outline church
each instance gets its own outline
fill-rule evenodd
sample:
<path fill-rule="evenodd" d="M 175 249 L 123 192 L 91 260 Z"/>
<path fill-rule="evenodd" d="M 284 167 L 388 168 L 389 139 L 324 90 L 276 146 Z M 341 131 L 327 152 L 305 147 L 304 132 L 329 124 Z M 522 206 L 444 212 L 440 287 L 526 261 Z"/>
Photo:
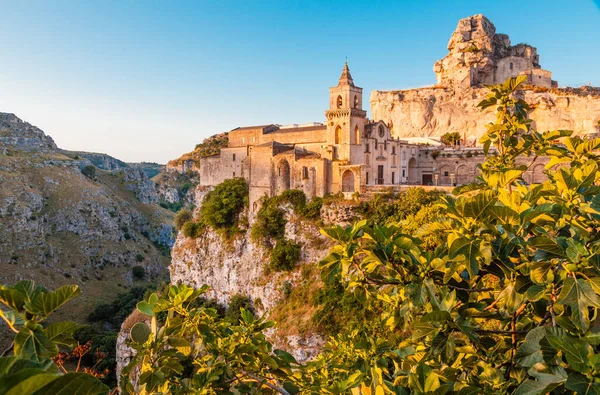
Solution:
<path fill-rule="evenodd" d="M 256 126 L 240 127 L 230 131 L 228 146 L 217 155 L 199 159 L 200 185 L 213 187 L 228 178 L 243 177 L 249 184 L 251 206 L 254 212 L 260 197 L 277 195 L 288 189 L 301 189 L 309 198 L 342 192 L 349 198 L 356 193 L 364 193 L 371 189 L 411 183 L 422 183 L 418 173 L 419 146 L 393 137 L 387 124 L 382 121 L 369 120 L 363 106 L 363 90 L 355 85 L 346 62 L 337 85 L 330 88 L 329 109 L 325 111 L 325 123 L 296 124 L 283 126 L 273 124 Z"/>

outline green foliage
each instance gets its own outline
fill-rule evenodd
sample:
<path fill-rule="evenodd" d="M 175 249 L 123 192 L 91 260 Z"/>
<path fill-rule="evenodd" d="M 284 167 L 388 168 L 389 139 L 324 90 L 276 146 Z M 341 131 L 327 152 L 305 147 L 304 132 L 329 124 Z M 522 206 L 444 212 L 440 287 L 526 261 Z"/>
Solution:
<path fill-rule="evenodd" d="M 323 203 L 323 199 L 319 197 L 315 197 L 304 206 L 305 207 L 300 208 L 299 213 L 303 218 L 310 219 L 316 219 L 320 218 L 320 211 L 322 207 Z"/>
<path fill-rule="evenodd" d="M 306 204 L 306 196 L 303 191 L 294 189 L 290 189 L 283 192 L 278 198 L 279 202 L 284 203 L 290 203 L 296 212 L 303 208 Z"/>
<path fill-rule="evenodd" d="M 438 202 L 441 197 L 445 195 L 445 192 L 440 190 L 428 191 L 420 187 L 409 188 L 398 194 L 381 194 L 370 200 L 361 202 L 357 209 L 358 213 L 371 224 L 376 223 L 383 224 L 389 222 L 398 222 L 406 218 L 407 216 L 416 214 L 422 207 Z"/>
<path fill-rule="evenodd" d="M 452 146 L 456 145 L 460 145 L 461 137 L 459 132 L 447 132 L 441 136 L 441 142 L 446 145 Z"/>
<path fill-rule="evenodd" d="M 122 383 L 123 393 L 131 394 L 135 391 L 129 380 L 135 367 L 140 367 L 138 393 L 166 393 L 177 394 L 200 393 L 212 394 L 221 393 L 270 393 L 274 392 L 288 393 L 284 388 L 289 388 L 289 384 L 285 377 L 294 375 L 292 368 L 296 363 L 292 356 L 282 350 L 272 350 L 272 346 L 266 340 L 262 332 L 273 324 L 256 318 L 247 310 L 241 308 L 238 322 L 233 323 L 229 320 L 220 318 L 214 309 L 202 306 L 190 308 L 198 298 L 206 292 L 207 286 L 196 291 L 184 285 L 170 287 L 163 298 L 153 293 L 145 302 L 138 304 L 138 309 L 151 317 L 151 325 L 141 330 L 148 337 L 135 335 L 131 345 L 138 352 L 123 372 Z M 164 324 L 159 326 L 155 315 L 165 312 L 166 316 Z"/>
<path fill-rule="evenodd" d="M 193 221 L 189 221 L 184 223 L 181 230 L 185 237 L 194 238 L 198 237 L 201 233 L 203 228 L 204 228 L 204 224 L 202 223 L 197 223 Z"/>
<path fill-rule="evenodd" d="M 224 315 L 225 320 L 229 322 L 233 325 L 237 325 L 242 319 L 242 311 L 246 311 L 250 312 L 254 315 L 254 312 L 251 301 L 249 297 L 241 294 L 234 294 L 231 298 L 227 307 L 226 311 Z"/>
<path fill-rule="evenodd" d="M 269 239 L 281 239 L 284 237 L 285 225 L 286 225 L 285 212 L 279 206 L 279 200 L 276 198 L 262 198 L 261 205 L 256 217 L 256 220 L 252 228 L 251 233 L 252 240 L 256 242 L 262 242 L 267 244 Z"/>
<path fill-rule="evenodd" d="M 181 210 L 176 214 L 174 219 L 176 227 L 177 230 L 181 230 L 183 226 L 186 222 L 190 221 L 193 219 L 193 215 L 191 211 L 186 209 L 182 209 L 184 210 Z"/>
<path fill-rule="evenodd" d="M 585 394 L 600 393 L 600 346 L 598 326 L 593 325 L 600 309 L 600 261 L 598 257 L 600 208 L 598 174 L 600 139 L 586 140 L 571 137 L 566 131 L 536 132 L 526 116 L 527 104 L 512 95 L 524 80 L 520 77 L 491 88 L 490 96 L 482 102 L 481 107 L 497 106 L 497 117 L 482 140 L 487 154 L 490 147 L 495 146 L 497 155 L 488 156 L 483 165 L 480 183 L 455 190 L 456 197 L 445 197 L 440 206 L 445 219 L 429 225 L 439 238 L 436 248 L 424 248 L 422 240 L 399 226 L 370 226 L 364 221 L 344 229 L 339 227 L 323 230 L 338 243 L 321 263 L 324 279 L 329 282 L 341 281 L 347 288 L 364 293 L 366 299 L 375 299 L 386 303 L 380 323 L 389 329 L 407 331 L 410 336 L 387 345 L 393 352 L 376 351 L 377 360 L 364 353 L 360 389 L 396 393 L 508 393 L 521 394 L 572 393 Z M 526 186 L 521 183 L 521 174 L 528 168 L 514 165 L 518 156 L 527 156 L 533 164 L 539 156 L 550 156 L 547 170 L 558 164 L 567 164 L 547 173 L 549 180 L 540 185 Z M 339 339 L 338 350 L 325 353 L 317 359 L 327 363 L 334 357 L 340 358 L 340 350 L 350 349 L 361 336 Z M 337 368 L 345 375 L 356 367 L 352 359 Z M 557 138 L 564 138 L 562 146 L 555 143 Z M 380 339 L 368 338 L 373 343 Z"/>
<path fill-rule="evenodd" d="M 158 204 L 162 207 L 166 209 L 178 213 L 184 206 L 182 202 L 174 202 L 176 203 L 162 201 Z"/>
<path fill-rule="evenodd" d="M 199 155 L 201 157 L 212 156 L 220 153 L 221 149 L 227 147 L 228 143 L 228 133 L 222 133 L 207 138 L 201 143 L 196 145 L 195 150 Z"/>
<path fill-rule="evenodd" d="M 325 335 L 334 336 L 340 334 L 350 334 L 357 330 L 362 333 L 367 333 L 371 336 L 376 336 L 380 338 L 390 338 L 394 333 L 383 327 L 377 322 L 376 318 L 381 315 L 384 310 L 381 302 L 375 300 L 363 298 L 347 290 L 338 282 L 327 283 L 314 296 L 313 303 L 317 309 L 311 318 L 315 328 Z"/>
<path fill-rule="evenodd" d="M 301 249 L 300 245 L 292 241 L 282 239 L 277 242 L 271 253 L 269 268 L 275 271 L 288 271 L 294 268 L 300 257 L 300 253 Z"/>
<path fill-rule="evenodd" d="M 118 330 L 125 319 L 135 308 L 137 303 L 142 300 L 145 294 L 149 290 L 155 290 L 155 286 L 131 287 L 126 293 L 118 294 L 110 304 L 100 304 L 89 314 L 88 319 L 91 322 L 103 322 L 110 323 L 112 327 Z"/>
<path fill-rule="evenodd" d="M 248 203 L 248 186 L 246 182 L 243 178 L 233 178 L 224 181 L 216 186 L 215 189 L 207 194 L 200 210 L 203 223 L 216 230 L 223 230 L 228 235 L 233 233 L 237 230 L 238 218 L 241 213 Z"/>
<path fill-rule="evenodd" d="M 13 343 L 14 356 L 0 357 L 0 393 L 18 394 L 27 393 L 43 394 L 72 393 L 107 394 L 109 389 L 93 376 L 82 373 L 62 374 L 51 359 L 58 355 L 59 347 L 72 347 L 77 344 L 72 335 L 78 325 L 72 322 L 55 322 L 51 324 L 45 324 L 45 320 L 55 311 L 80 293 L 79 287 L 75 285 L 63 286 L 51 292 L 31 281 L 21 281 L 12 286 L 0 286 L 0 302 L 5 306 L 0 311 L 0 316 L 6 323 L 9 329 L 16 334 Z"/>
<path fill-rule="evenodd" d="M 93 165 L 86 165 L 81 171 L 83 175 L 90 179 L 95 180 L 96 178 L 96 167 Z"/>
<path fill-rule="evenodd" d="M 134 280 L 140 280 L 144 279 L 145 275 L 146 275 L 145 268 L 142 266 L 137 265 L 132 268 L 132 273 Z"/>
<path fill-rule="evenodd" d="M 322 198 L 315 198 L 307 203 L 305 193 L 299 190 L 286 190 L 281 195 L 269 198 L 265 197 L 261 200 L 261 205 L 251 232 L 251 236 L 254 241 L 270 245 L 270 239 L 279 240 L 284 237 L 285 226 L 286 224 L 285 213 L 281 206 L 285 204 L 290 204 L 297 215 L 306 219 L 317 219 L 320 215 L 320 210 L 322 206 Z"/>
<path fill-rule="evenodd" d="M 144 256 L 142 254 L 138 253 L 137 255 L 136 253 L 136 261 L 139 262 L 143 262 L 144 260 Z"/>

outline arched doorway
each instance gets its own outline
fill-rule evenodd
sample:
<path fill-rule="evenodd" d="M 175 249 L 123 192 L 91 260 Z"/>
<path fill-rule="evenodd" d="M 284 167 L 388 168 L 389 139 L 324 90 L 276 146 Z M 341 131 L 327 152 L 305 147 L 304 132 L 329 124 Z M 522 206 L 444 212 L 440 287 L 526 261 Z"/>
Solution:
<path fill-rule="evenodd" d="M 290 166 L 287 160 L 283 159 L 278 164 L 276 170 L 277 194 L 281 194 L 284 191 L 290 189 Z"/>
<path fill-rule="evenodd" d="M 414 157 L 409 159 L 408 166 L 408 183 L 411 184 L 416 185 L 414 184 L 419 184 L 419 179 L 418 175 L 417 162 L 415 158 Z"/>
<path fill-rule="evenodd" d="M 342 192 L 354 192 L 355 190 L 355 186 L 354 173 L 350 170 L 346 170 L 342 175 Z"/>

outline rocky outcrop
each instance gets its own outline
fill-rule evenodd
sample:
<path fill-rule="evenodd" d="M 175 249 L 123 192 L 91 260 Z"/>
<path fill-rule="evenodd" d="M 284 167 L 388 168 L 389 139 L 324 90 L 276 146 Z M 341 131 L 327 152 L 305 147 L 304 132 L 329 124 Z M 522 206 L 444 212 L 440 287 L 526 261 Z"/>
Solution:
<path fill-rule="evenodd" d="M 226 244 L 220 235 L 209 229 L 196 239 L 185 238 L 180 232 L 172 251 L 172 262 L 169 267 L 171 282 L 175 284 L 182 283 L 196 287 L 206 284 L 212 287 L 207 295 L 226 305 L 233 295 L 240 294 L 250 297 L 258 314 L 264 314 L 268 317 L 273 309 L 283 298 L 284 283 L 288 282 L 292 286 L 307 279 L 301 279 L 303 268 L 308 265 L 314 265 L 327 254 L 331 245 L 319 232 L 318 227 L 312 222 L 303 220 L 292 213 L 291 208 L 287 207 L 285 235 L 286 239 L 294 241 L 302 246 L 301 257 L 296 270 L 292 272 L 269 272 L 267 268 L 269 260 L 268 249 L 251 241 L 249 232 Z M 313 357 L 323 344 L 323 339 L 315 334 L 306 335 L 288 334 L 281 336 L 275 331 L 271 333 L 271 339 L 277 347 L 288 350 L 301 362 Z M 309 281 L 320 282 L 318 275 Z"/>
<path fill-rule="evenodd" d="M 496 34 L 496 28 L 485 16 L 478 14 L 460 20 L 448 43 L 448 55 L 434 64 L 434 71 L 437 77 L 438 84 L 442 86 L 464 88 L 485 84 L 493 84 L 501 82 L 507 78 L 523 74 L 528 75 L 530 84 L 548 87 L 552 87 L 551 72 L 541 69 L 536 48 L 526 44 L 519 44 L 512 47 L 509 36 L 504 34 Z"/>
<path fill-rule="evenodd" d="M 457 132 L 469 140 L 478 139 L 485 131 L 485 125 L 494 120 L 493 107 L 483 112 L 476 105 L 489 93 L 486 88 L 453 89 L 449 88 L 423 88 L 401 91 L 372 91 L 371 96 L 371 109 L 374 119 L 382 120 L 391 125 L 392 133 L 397 137 L 438 137 L 447 132 Z M 547 89 L 525 90 L 520 95 L 534 107 L 530 114 L 538 130 L 570 129 L 579 135 L 600 133 L 600 91 L 593 88 L 575 89 Z"/>
<path fill-rule="evenodd" d="M 7 149 L 10 148 L 26 151 L 40 151 L 45 152 L 52 151 L 57 149 L 56 145 L 51 137 L 46 135 L 38 128 L 20 119 L 13 114 L 0 112 L 0 146 L 5 155 Z"/>
<path fill-rule="evenodd" d="M 136 283 L 132 275 L 132 266 L 143 266 L 145 280 L 159 282 L 167 279 L 168 249 L 174 243 L 173 213 L 158 206 L 155 186 L 141 170 L 127 167 L 116 171 L 105 171 L 95 167 L 95 172 L 81 172 L 85 167 L 91 165 L 90 160 L 81 156 L 66 155 L 42 131 L 10 114 L 0 114 L 0 279 L 0 284 L 11 284 L 23 279 L 31 279 L 51 289 L 65 284 L 79 284 L 83 291 L 77 302 L 68 309 L 68 319 L 84 320 L 97 304 L 109 302 L 118 294 Z M 0 333 L 0 346 L 4 337 Z"/>
<path fill-rule="evenodd" d="M 494 26 L 484 15 L 476 15 L 460 20 L 448 43 L 448 55 L 435 63 L 434 68 L 439 85 L 416 89 L 389 91 L 371 91 L 370 102 L 373 119 L 382 120 L 390 125 L 394 136 L 401 138 L 418 137 L 438 137 L 448 132 L 457 132 L 472 145 L 485 131 L 485 125 L 494 119 L 493 107 L 482 113 L 476 106 L 489 92 L 484 86 L 504 82 L 507 78 L 522 75 L 527 75 L 526 89 L 519 94 L 534 108 L 530 115 L 538 130 L 569 129 L 580 135 L 600 133 L 600 88 L 587 87 L 575 88 L 557 88 L 551 78 L 551 73 L 540 68 L 538 50 L 527 44 L 511 45 L 509 37 L 503 34 L 497 34 Z"/>

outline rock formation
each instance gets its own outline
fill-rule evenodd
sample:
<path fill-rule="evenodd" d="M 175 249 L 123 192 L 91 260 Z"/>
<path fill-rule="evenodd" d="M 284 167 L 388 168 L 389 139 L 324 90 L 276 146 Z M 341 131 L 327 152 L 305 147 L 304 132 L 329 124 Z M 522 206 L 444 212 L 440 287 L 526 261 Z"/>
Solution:
<path fill-rule="evenodd" d="M 484 16 L 480 14 L 460 20 L 448 43 L 449 55 L 435 63 L 434 68 L 439 85 L 463 88 L 485 84 L 494 84 L 502 82 L 508 78 L 523 74 L 528 76 L 530 84 L 539 86 L 550 87 L 557 86 L 551 79 L 551 72 L 541 69 L 536 48 L 526 44 L 511 45 L 510 38 L 504 34 L 496 34 L 495 26 Z"/>
<path fill-rule="evenodd" d="M 144 266 L 146 279 L 150 281 L 161 281 L 166 278 L 169 259 L 164 252 L 174 243 L 173 226 L 173 213 L 158 206 L 156 188 L 141 170 L 127 167 L 107 172 L 93 166 L 94 172 L 83 171 L 93 163 L 85 157 L 59 150 L 50 137 L 37 128 L 21 120 L 12 114 L 0 113 L 0 284 L 12 284 L 21 279 L 31 279 L 51 289 L 66 284 L 79 284 L 84 292 L 65 314 L 69 314 L 69 318 L 82 321 L 97 304 L 110 301 L 119 293 L 125 292 L 134 282 L 131 268 L 136 265 Z M 109 157 L 108 162 L 117 161 Z"/>
<path fill-rule="evenodd" d="M 370 102 L 373 119 L 380 119 L 389 124 L 394 135 L 401 138 L 414 137 L 438 137 L 447 132 L 458 132 L 472 144 L 484 133 L 486 124 L 494 119 L 493 109 L 483 112 L 475 106 L 489 93 L 484 86 L 503 82 L 506 78 L 524 74 L 528 76 L 527 88 L 521 92 L 522 97 L 534 107 L 530 115 L 539 130 L 569 129 L 580 135 L 600 134 L 600 88 L 587 87 L 575 88 L 557 88 L 551 80 L 551 72 L 541 69 L 537 49 L 525 43 L 511 46 L 509 36 L 502 34 L 496 34 L 494 25 L 481 14 L 460 20 L 448 43 L 449 55 L 435 63 L 434 69 L 439 85 L 415 89 L 388 91 L 371 91 Z"/>

